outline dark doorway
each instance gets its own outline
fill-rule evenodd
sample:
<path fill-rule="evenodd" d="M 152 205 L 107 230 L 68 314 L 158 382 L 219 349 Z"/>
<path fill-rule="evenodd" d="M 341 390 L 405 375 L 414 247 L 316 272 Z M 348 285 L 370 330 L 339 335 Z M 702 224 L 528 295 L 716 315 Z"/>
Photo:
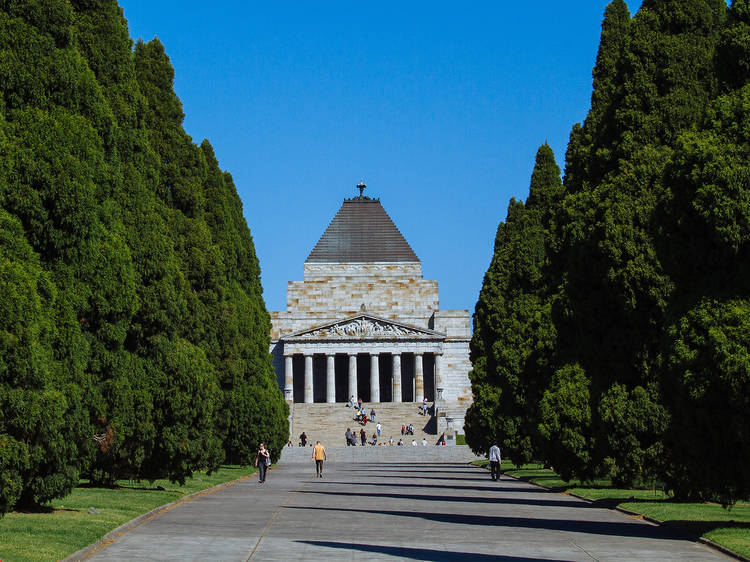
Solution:
<path fill-rule="evenodd" d="M 336 402 L 347 402 L 349 397 L 348 394 L 348 355 L 344 354 L 337 354 L 335 357 L 335 361 L 334 365 L 335 369 L 335 398 Z"/>
<path fill-rule="evenodd" d="M 300 403 L 304 402 L 304 356 L 299 354 L 295 354 L 292 359 L 293 365 L 293 402 Z"/>
<path fill-rule="evenodd" d="M 411 353 L 404 353 L 401 360 L 402 368 L 402 402 L 414 402 L 414 355 Z"/>
<path fill-rule="evenodd" d="M 313 402 L 317 403 L 326 401 L 326 355 L 317 354 L 313 356 Z"/>
<path fill-rule="evenodd" d="M 370 354 L 361 354 L 357 356 L 357 380 L 358 398 L 361 398 L 364 402 L 368 402 L 371 400 L 370 387 Z"/>
<path fill-rule="evenodd" d="M 423 355 L 424 369 L 424 397 L 431 402 L 435 400 L 435 378 L 434 373 L 435 359 L 435 355 L 431 353 L 427 353 Z"/>
<path fill-rule="evenodd" d="M 393 402 L 392 383 L 391 375 L 392 371 L 392 354 L 379 354 L 379 366 L 380 402 Z"/>

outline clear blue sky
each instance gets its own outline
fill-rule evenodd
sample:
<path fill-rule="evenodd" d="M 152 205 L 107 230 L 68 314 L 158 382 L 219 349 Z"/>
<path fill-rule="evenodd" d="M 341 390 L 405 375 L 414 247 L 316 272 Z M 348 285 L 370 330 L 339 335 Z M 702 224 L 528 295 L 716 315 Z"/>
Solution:
<path fill-rule="evenodd" d="M 197 143 L 208 137 L 223 168 L 234 176 L 260 262 L 267 309 L 285 310 L 286 282 L 302 279 L 302 264 L 345 198 L 358 194 L 355 186 L 364 176 L 368 195 L 378 198 L 421 260 L 425 278 L 439 281 L 441 309 L 473 309 L 491 256 L 497 224 L 505 219 L 509 198 L 526 199 L 536 148 L 547 139 L 562 169 L 570 127 L 584 118 L 590 104 L 591 78 L 606 1 L 457 2 L 220 2 L 120 0 L 134 39 L 160 37 L 176 70 L 175 87 L 186 112 L 185 128 Z M 629 2 L 632 14 L 641 5 Z"/>

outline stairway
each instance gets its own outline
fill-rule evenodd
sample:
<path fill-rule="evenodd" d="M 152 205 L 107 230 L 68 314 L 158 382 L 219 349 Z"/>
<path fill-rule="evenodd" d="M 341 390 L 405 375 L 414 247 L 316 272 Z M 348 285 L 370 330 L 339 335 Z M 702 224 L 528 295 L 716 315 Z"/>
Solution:
<path fill-rule="evenodd" d="M 292 409 L 292 417 L 290 425 L 290 439 L 294 447 L 298 447 L 300 434 L 304 432 L 307 437 L 308 446 L 319 440 L 325 446 L 345 446 L 345 435 L 347 428 L 358 433 L 362 427 L 354 418 L 355 411 L 343 403 L 294 403 Z M 369 444 L 378 422 L 382 425 L 381 434 L 378 442 L 387 444 L 389 437 L 393 437 L 395 445 L 398 441 L 402 437 L 405 445 L 410 446 L 413 438 L 421 447 L 421 442 L 424 437 L 429 445 L 435 445 L 438 438 L 435 418 L 430 415 L 432 409 L 428 410 L 428 416 L 419 415 L 419 403 L 376 403 L 364 405 L 368 415 L 372 408 L 376 413 L 375 420 L 364 427 Z M 401 424 L 408 425 L 410 422 L 414 427 L 414 436 L 401 436 Z"/>

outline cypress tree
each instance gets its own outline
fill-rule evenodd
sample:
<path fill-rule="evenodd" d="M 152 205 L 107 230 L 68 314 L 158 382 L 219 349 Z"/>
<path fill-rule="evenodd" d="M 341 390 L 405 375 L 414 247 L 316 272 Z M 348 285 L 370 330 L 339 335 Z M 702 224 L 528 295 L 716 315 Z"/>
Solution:
<path fill-rule="evenodd" d="M 196 147 L 182 129 L 182 108 L 172 88 L 173 71 L 159 41 L 138 45 L 134 54 L 121 8 L 112 0 L 0 1 L 0 240 L 0 278 L 9 288 L 0 304 L 8 320 L 0 326 L 0 384 L 4 416 L 0 423 L 1 513 L 17 503 L 42 503 L 67 492 L 77 481 L 80 468 L 94 481 L 110 484 L 121 477 L 182 480 L 198 467 L 213 468 L 225 457 L 222 442 L 234 460 L 248 461 L 254 444 L 241 440 L 272 441 L 279 449 L 287 438 L 286 407 L 273 378 L 268 350 L 269 322 L 262 299 L 258 263 L 231 176 L 220 171 L 210 146 Z M 28 318 L 18 317 L 19 306 L 28 311 Z M 47 408 L 40 416 L 35 413 L 42 401 Z"/>
<path fill-rule="evenodd" d="M 566 155 L 565 183 L 567 192 L 576 192 L 598 182 L 611 164 L 617 136 L 615 114 L 622 99 L 622 91 L 620 87 L 623 55 L 627 50 L 629 43 L 630 14 L 624 0 L 612 0 L 605 9 L 596 64 L 593 70 L 593 90 L 591 98 L 591 107 L 582 126 L 576 125 L 573 130 Z"/>
<path fill-rule="evenodd" d="M 215 326 L 217 346 L 211 348 L 213 361 L 216 365 L 223 391 L 223 407 L 217 422 L 227 458 L 233 462 L 252 462 L 258 442 L 264 442 L 276 459 L 288 439 L 288 407 L 275 380 L 275 375 L 268 350 L 270 346 L 270 318 L 263 304 L 259 265 L 250 231 L 242 213 L 242 205 L 230 174 L 221 172 L 212 145 L 205 139 L 200 146 L 208 167 L 204 189 L 206 201 L 205 219 L 213 238 L 221 252 L 224 273 L 219 307 L 221 311 Z"/>
<path fill-rule="evenodd" d="M 259 441 L 266 442 L 275 458 L 288 439 L 287 407 L 275 381 L 269 351 L 270 319 L 263 303 L 259 267 L 253 244 L 231 176 L 221 172 L 211 146 L 206 140 L 199 149 L 194 145 L 182 127 L 183 116 L 180 103 L 172 88 L 173 71 L 162 45 L 156 39 L 148 43 L 137 43 L 135 51 L 137 76 L 147 101 L 146 119 L 151 144 L 157 151 L 162 162 L 159 192 L 170 209 L 170 225 L 175 235 L 177 256 L 190 288 L 187 298 L 190 323 L 183 323 L 182 335 L 200 346 L 215 369 L 218 385 L 222 389 L 221 410 L 216 421 L 217 437 L 222 440 L 226 456 L 234 462 L 249 462 Z"/>
<path fill-rule="evenodd" d="M 80 389 L 61 379 L 53 348 L 57 336 L 53 312 L 58 293 L 48 274 L 43 271 L 39 259 L 26 240 L 24 231 L 19 221 L 0 208 L 0 333 L 0 470 L 0 514 L 8 511 L 17 503 L 31 506 L 69 492 L 77 482 L 78 475 L 76 463 L 78 435 L 72 417 L 76 400 L 80 400 Z"/>
<path fill-rule="evenodd" d="M 616 482 L 623 484 L 655 474 L 663 456 L 661 438 L 667 423 L 656 366 L 659 359 L 661 338 L 676 285 L 663 264 L 665 257 L 659 242 L 659 219 L 672 190 L 665 180 L 675 142 L 680 132 L 698 123 L 718 85 L 713 72 L 715 45 L 727 11 L 723 2 L 711 0 L 676 1 L 646 1 L 632 21 L 615 29 L 627 30 L 614 81 L 597 81 L 597 86 L 605 87 L 604 99 L 615 105 L 600 119 L 599 108 L 592 104 L 591 148 L 583 151 L 589 167 L 573 166 L 584 171 L 578 186 L 572 173 L 573 193 L 561 206 L 561 261 L 566 269 L 556 316 L 561 335 L 559 350 L 562 365 L 579 365 L 588 381 L 594 439 L 586 461 L 575 468 L 585 477 L 608 469 Z M 579 148 L 569 152 L 578 159 Z M 570 144 L 582 141 L 575 136 Z"/>
<path fill-rule="evenodd" d="M 750 137 L 750 70 L 746 64 L 746 51 L 750 43 L 750 10 L 745 0 L 733 2 L 727 27 L 723 30 L 715 57 L 721 92 L 709 106 L 700 126 L 681 135 L 677 141 L 672 165 L 668 171 L 668 183 L 673 187 L 669 207 L 664 211 L 662 232 L 665 260 L 677 285 L 669 311 L 663 356 L 665 399 L 672 421 L 665 439 L 670 451 L 664 479 L 680 496 L 718 500 L 727 505 L 748 496 L 750 489 L 746 458 L 750 457 L 750 438 L 745 421 L 750 413 L 750 380 L 748 366 L 747 310 L 750 305 Z"/>
<path fill-rule="evenodd" d="M 552 252 L 551 223 L 552 211 L 563 196 L 559 170 L 550 147 L 546 143 L 538 149 L 526 205 L 511 199 L 505 223 L 499 224 L 492 261 L 485 277 L 474 317 L 474 333 L 471 344 L 471 355 L 474 366 L 470 375 L 474 391 L 474 402 L 467 413 L 466 421 L 467 441 L 476 452 L 486 451 L 491 443 L 500 442 L 506 455 L 518 464 L 528 462 L 538 454 L 537 426 L 538 422 L 538 404 L 550 374 L 551 356 L 556 336 L 555 328 L 551 321 L 551 289 L 555 284 L 551 280 L 550 256 Z"/>
<path fill-rule="evenodd" d="M 5 123 L 2 159 L 5 172 L 0 188 L 0 206 L 22 224 L 24 235 L 56 290 L 57 298 L 44 303 L 50 307 L 56 329 L 51 332 L 52 363 L 39 388 L 57 390 L 66 398 L 50 406 L 49 416 L 62 416 L 64 426 L 49 419 L 48 436 L 34 437 L 35 449 L 21 481 L 20 504 L 42 503 L 66 492 L 77 482 L 79 452 L 91 438 L 82 402 L 92 389 L 91 369 L 122 336 L 132 310 L 133 289 L 129 255 L 122 239 L 116 208 L 107 199 L 113 174 L 112 115 L 90 70 L 75 48 L 72 10 L 67 2 L 5 2 L 0 13 L 0 86 Z M 32 406 L 34 393 L 17 394 L 19 411 Z"/>

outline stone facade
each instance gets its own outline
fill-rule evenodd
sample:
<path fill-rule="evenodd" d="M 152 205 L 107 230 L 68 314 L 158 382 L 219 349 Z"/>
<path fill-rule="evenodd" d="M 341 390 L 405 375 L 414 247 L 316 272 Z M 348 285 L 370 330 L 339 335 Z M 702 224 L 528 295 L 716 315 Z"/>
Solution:
<path fill-rule="evenodd" d="M 353 395 L 370 403 L 384 401 L 435 401 L 453 424 L 447 428 L 462 431 L 464 412 L 471 402 L 468 348 L 470 337 L 470 319 L 468 310 L 439 310 L 438 282 L 423 279 L 420 263 L 376 200 L 360 197 L 346 201 L 304 266 L 304 281 L 289 281 L 287 292 L 287 310 L 272 313 L 271 350 L 279 384 L 290 402 L 343 402 Z M 383 244 L 372 250 L 380 261 L 352 261 L 344 255 L 337 260 L 336 247 L 350 248 L 353 242 L 346 239 L 347 228 L 366 231 L 371 214 L 381 222 L 371 224 L 375 239 L 379 236 L 398 249 L 391 262 Z M 357 258 L 367 257 L 367 249 L 358 248 Z M 320 261 L 320 247 L 328 248 L 323 257 L 332 261 Z M 446 418 L 438 422 L 438 429 L 446 429 Z"/>

